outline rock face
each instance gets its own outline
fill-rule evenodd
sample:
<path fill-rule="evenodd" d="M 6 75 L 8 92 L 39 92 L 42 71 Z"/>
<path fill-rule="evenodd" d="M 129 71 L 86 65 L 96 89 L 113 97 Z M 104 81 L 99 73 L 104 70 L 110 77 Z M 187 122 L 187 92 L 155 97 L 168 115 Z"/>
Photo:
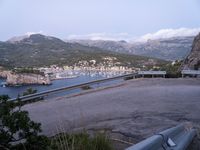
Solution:
<path fill-rule="evenodd" d="M 3 70 L 2 72 L 0 69 L 0 77 L 3 78 L 7 78 L 8 74 L 10 74 L 10 71 Z"/>
<path fill-rule="evenodd" d="M 183 68 L 186 69 L 199 70 L 200 68 L 200 32 L 195 38 L 193 42 L 191 53 L 188 55 L 183 64 Z"/>
<path fill-rule="evenodd" d="M 20 74 L 11 73 L 7 74 L 7 79 L 6 81 L 8 85 L 12 85 L 25 84 L 49 84 L 51 83 L 49 78 L 48 76 L 44 76 L 35 74 L 24 74 L 26 73 Z"/>

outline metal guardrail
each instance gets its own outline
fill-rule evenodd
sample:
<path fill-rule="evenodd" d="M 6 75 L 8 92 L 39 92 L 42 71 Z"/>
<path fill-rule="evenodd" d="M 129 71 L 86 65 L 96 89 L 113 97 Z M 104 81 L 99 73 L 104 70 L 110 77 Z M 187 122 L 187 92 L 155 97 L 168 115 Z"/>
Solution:
<path fill-rule="evenodd" d="M 138 71 L 138 74 L 141 75 L 166 75 L 166 71 Z"/>
<path fill-rule="evenodd" d="M 185 75 L 200 75 L 200 70 L 182 70 L 181 72 L 183 78 L 184 76 Z"/>
<path fill-rule="evenodd" d="M 92 81 L 84 83 L 71 86 L 69 86 L 58 88 L 51 90 L 46 91 L 28 95 L 19 97 L 17 98 L 9 99 L 12 101 L 17 101 L 15 100 L 20 99 L 22 101 L 28 101 L 36 98 L 40 98 L 48 95 L 49 94 L 50 94 L 62 91 L 69 90 L 77 89 L 86 86 L 88 86 L 101 83 L 110 81 L 122 78 L 131 77 L 141 77 L 141 74 L 144 78 L 144 75 L 152 75 L 152 78 L 155 75 L 162 75 L 164 78 L 166 74 L 166 71 L 138 71 L 138 73 L 135 73 L 123 75 L 110 78 L 108 78 L 97 80 Z M 196 73 L 200 74 L 200 71 L 192 70 L 194 71 L 188 70 L 183 70 L 182 73 Z"/>
<path fill-rule="evenodd" d="M 127 150 L 186 150 L 189 145 L 192 141 L 194 137 L 196 134 L 196 130 L 191 128 L 188 128 L 186 125 L 182 124 L 175 127 L 168 129 L 157 134 L 141 142 L 126 149 Z"/>
<path fill-rule="evenodd" d="M 47 94 L 52 94 L 58 92 L 68 90 L 72 90 L 81 88 L 85 86 L 89 86 L 92 85 L 106 82 L 115 80 L 120 79 L 122 79 L 128 77 L 134 77 L 134 78 L 138 76 L 138 74 L 136 73 L 131 73 L 133 74 L 128 74 L 114 77 L 110 78 L 108 78 L 97 80 L 92 81 L 84 83 L 71 86 L 69 86 L 58 88 L 55 89 L 42 92 L 40 92 L 33 94 L 28 95 L 19 97 L 17 98 L 10 99 L 10 101 L 15 101 L 19 99 L 23 102 L 31 100 L 36 98 L 40 98 L 49 95 Z"/>
<path fill-rule="evenodd" d="M 154 77 L 154 75 L 161 75 L 165 78 L 166 73 L 167 75 L 166 71 L 138 71 L 138 75 L 141 75 L 143 77 L 146 75 L 152 75 L 150 76 Z"/>

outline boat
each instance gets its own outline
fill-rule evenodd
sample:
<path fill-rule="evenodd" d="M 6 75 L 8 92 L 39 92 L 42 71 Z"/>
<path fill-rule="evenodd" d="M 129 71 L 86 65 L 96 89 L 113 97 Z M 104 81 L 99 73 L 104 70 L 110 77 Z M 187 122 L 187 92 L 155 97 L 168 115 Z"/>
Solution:
<path fill-rule="evenodd" d="M 77 78 L 79 76 L 77 75 L 73 75 L 65 77 L 68 79 L 73 78 Z"/>
<path fill-rule="evenodd" d="M 55 80 L 56 79 L 68 79 L 77 78 L 79 76 L 75 75 L 71 75 L 61 74 L 56 74 Z"/>
<path fill-rule="evenodd" d="M 7 83 L 5 82 L 1 82 L 1 84 L 0 84 L 2 87 L 6 87 Z"/>

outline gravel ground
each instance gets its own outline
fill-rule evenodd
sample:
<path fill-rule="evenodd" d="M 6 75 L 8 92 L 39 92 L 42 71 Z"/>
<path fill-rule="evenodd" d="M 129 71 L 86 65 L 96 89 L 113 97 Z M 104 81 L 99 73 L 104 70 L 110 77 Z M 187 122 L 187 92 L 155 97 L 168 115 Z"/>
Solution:
<path fill-rule="evenodd" d="M 153 79 L 139 79 L 124 81 L 123 84 L 108 88 L 88 91 L 79 95 L 69 97 L 65 97 L 33 103 L 24 106 L 24 109 L 29 111 L 31 118 L 36 121 L 42 123 L 43 133 L 49 136 L 61 131 L 70 132 L 68 131 L 86 129 L 90 131 L 105 130 L 111 133 L 116 137 L 133 143 L 137 142 L 167 128 L 174 126 L 182 122 L 190 122 L 195 126 L 200 123 L 200 79 L 171 79 L 155 78 Z"/>

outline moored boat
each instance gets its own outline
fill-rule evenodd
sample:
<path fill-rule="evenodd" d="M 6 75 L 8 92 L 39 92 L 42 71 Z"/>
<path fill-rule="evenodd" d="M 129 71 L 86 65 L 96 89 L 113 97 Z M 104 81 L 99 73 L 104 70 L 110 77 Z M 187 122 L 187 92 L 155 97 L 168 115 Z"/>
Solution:
<path fill-rule="evenodd" d="M 5 82 L 1 82 L 0 86 L 5 87 L 6 87 L 7 83 Z"/>

